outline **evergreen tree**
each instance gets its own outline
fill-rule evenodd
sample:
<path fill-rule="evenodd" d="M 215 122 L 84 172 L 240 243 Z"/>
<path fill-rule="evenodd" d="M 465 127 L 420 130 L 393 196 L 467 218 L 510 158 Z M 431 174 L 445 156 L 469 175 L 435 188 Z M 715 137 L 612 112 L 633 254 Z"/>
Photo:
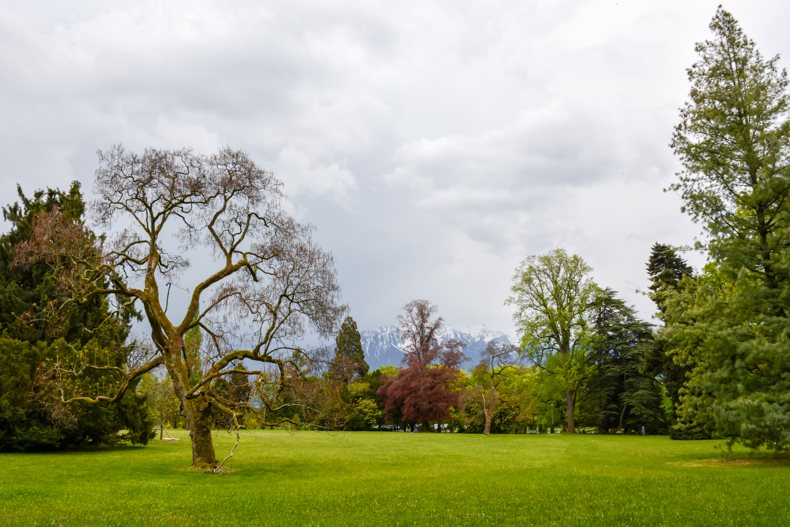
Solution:
<path fill-rule="evenodd" d="M 656 304 L 658 311 L 658 318 L 665 320 L 667 298 L 678 292 L 684 279 L 689 280 L 693 279 L 693 271 L 684 258 L 680 256 L 675 248 L 670 245 L 655 243 L 652 248 L 647 267 L 650 283 L 650 297 Z M 705 432 L 707 426 L 701 423 L 694 424 L 687 422 L 680 427 L 674 426 L 677 421 L 677 411 L 680 406 L 681 389 L 687 393 L 688 387 L 684 388 L 691 370 L 688 357 L 681 363 L 674 359 L 663 333 L 658 331 L 654 343 L 655 349 L 663 364 L 663 379 L 667 395 L 671 404 L 671 416 L 672 434 L 674 438 L 705 437 L 709 436 L 711 432 Z"/>
<path fill-rule="evenodd" d="M 692 276 L 692 269 L 685 260 L 680 256 L 675 248 L 670 245 L 655 243 L 653 244 L 647 266 L 647 270 L 650 281 L 650 297 L 656 304 L 660 318 L 663 318 L 665 298 L 678 288 L 679 284 L 684 277 Z"/>
<path fill-rule="evenodd" d="M 594 301 L 593 331 L 595 336 L 590 357 L 594 369 L 580 403 L 581 418 L 598 427 L 599 431 L 623 430 L 634 432 L 640 431 L 642 426 L 652 433 L 664 432 L 666 428 L 662 399 L 662 387 L 658 379 L 661 372 L 661 361 L 652 342 L 652 328 L 648 323 L 639 320 L 633 308 L 617 297 L 615 292 L 605 288 Z"/>
<path fill-rule="evenodd" d="M 71 259 L 63 256 L 61 244 L 65 236 L 82 258 L 98 258 L 95 237 L 83 224 L 84 204 L 78 183 L 73 183 L 68 192 L 55 189 L 39 191 L 29 198 L 18 188 L 20 201 L 3 208 L 4 219 L 11 224 L 11 230 L 0 238 L 0 388 L 0 450 L 18 450 L 64 446 L 83 443 L 111 443 L 119 440 L 117 432 L 122 429 L 128 430 L 127 439 L 137 442 L 146 442 L 150 428 L 143 405 L 143 399 L 132 390 L 116 404 L 97 406 L 76 403 L 67 405 L 61 402 L 61 389 L 78 389 L 86 394 L 112 388 L 116 381 L 112 371 L 125 365 L 130 348 L 126 344 L 132 312 L 125 310 L 113 314 L 106 298 L 94 298 L 75 303 L 71 298 L 83 270 Z M 46 233 L 48 237 L 37 237 L 49 246 L 40 260 L 28 256 L 37 231 Z M 103 369 L 82 369 L 75 365 L 88 356 Z"/>
<path fill-rule="evenodd" d="M 341 380 L 347 384 L 351 383 L 353 379 L 365 376 L 369 370 L 369 366 L 366 362 L 361 342 L 361 337 L 355 321 L 351 316 L 347 316 L 343 322 L 336 338 L 336 347 L 335 356 L 333 360 L 330 373 L 332 377 Z"/>
<path fill-rule="evenodd" d="M 788 199 L 790 191 L 790 121 L 786 71 L 778 69 L 778 55 L 766 61 L 729 12 L 719 8 L 711 23 L 713 38 L 697 45 L 699 59 L 688 71 L 691 88 L 688 102 L 682 107 L 671 145 L 684 166 L 677 183 L 670 187 L 679 192 L 684 202 L 684 210 L 703 227 L 706 237 L 704 244 L 712 261 L 694 285 L 666 299 L 666 334 L 677 362 L 691 365 L 693 372 L 679 413 L 691 414 L 695 409 L 709 409 L 716 433 L 753 447 L 768 445 L 777 450 L 790 448 L 790 329 L 787 316 L 790 309 L 790 261 Z"/>

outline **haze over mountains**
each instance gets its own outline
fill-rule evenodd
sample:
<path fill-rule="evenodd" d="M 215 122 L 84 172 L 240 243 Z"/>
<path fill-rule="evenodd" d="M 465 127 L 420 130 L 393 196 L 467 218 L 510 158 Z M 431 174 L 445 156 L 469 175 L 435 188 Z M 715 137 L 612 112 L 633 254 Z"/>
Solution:
<path fill-rule="evenodd" d="M 372 370 L 385 365 L 400 366 L 405 352 L 405 345 L 401 341 L 399 328 L 392 326 L 384 326 L 373 330 L 365 330 L 360 332 L 362 344 L 366 360 Z M 452 339 L 458 340 L 464 344 L 464 353 L 466 357 L 461 367 L 465 369 L 471 368 L 480 362 L 481 354 L 491 340 L 510 344 L 510 338 L 504 333 L 483 328 L 476 330 L 468 330 L 445 327 L 439 331 L 439 342 L 443 343 Z"/>

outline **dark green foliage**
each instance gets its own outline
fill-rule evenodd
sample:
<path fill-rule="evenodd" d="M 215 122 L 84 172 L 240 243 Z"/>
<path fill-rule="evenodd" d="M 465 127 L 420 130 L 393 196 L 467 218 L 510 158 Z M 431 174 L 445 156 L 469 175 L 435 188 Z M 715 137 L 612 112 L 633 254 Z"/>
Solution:
<path fill-rule="evenodd" d="M 676 290 L 682 278 L 693 275 L 692 269 L 688 264 L 678 253 L 676 249 L 670 245 L 655 243 L 653 244 L 647 266 L 647 270 L 650 281 L 650 298 L 656 303 L 661 319 L 665 310 L 665 298 Z"/>
<path fill-rule="evenodd" d="M 679 421 L 703 422 L 716 433 L 751 447 L 769 446 L 779 451 L 790 448 L 790 281 L 790 261 L 788 199 L 790 195 L 790 99 L 787 93 L 787 74 L 778 68 L 778 55 L 766 61 L 732 16 L 720 7 L 710 26 L 714 38 L 696 45 L 699 60 L 688 70 L 691 87 L 689 100 L 682 109 L 671 145 L 684 167 L 672 189 L 679 192 L 684 201 L 684 210 L 701 223 L 707 238 L 704 245 L 711 260 L 702 275 L 666 300 L 664 337 L 675 362 L 693 369 L 680 398 Z"/>
<path fill-rule="evenodd" d="M 79 302 L 72 300 L 81 276 L 79 258 L 98 258 L 94 235 L 83 226 L 84 205 L 78 183 L 73 183 L 68 193 L 53 189 L 37 192 L 30 199 L 19 190 L 20 201 L 3 209 L 4 218 L 11 223 L 11 230 L 0 238 L 0 400 L 0 449 L 9 450 L 62 447 L 81 444 L 112 443 L 122 440 L 145 443 L 150 429 L 144 408 L 144 400 L 131 390 L 116 405 L 95 405 L 79 402 L 65 404 L 61 402 L 64 393 L 94 394 L 114 386 L 116 378 L 110 369 L 124 366 L 129 348 L 125 345 L 131 313 L 123 310 L 119 316 L 112 312 L 106 298 L 81 298 Z M 36 244 L 47 249 L 39 251 L 41 258 L 32 258 L 30 248 Z M 64 248 L 68 244 L 77 258 L 68 257 Z M 84 367 L 88 363 L 99 365 L 102 369 Z M 128 430 L 124 437 L 117 435 L 120 429 Z"/>
<path fill-rule="evenodd" d="M 145 398 L 130 389 L 117 405 L 97 405 L 78 402 L 67 404 L 61 403 L 60 392 L 61 387 L 53 372 L 56 361 L 75 363 L 76 355 L 85 352 L 60 339 L 51 343 L 41 341 L 35 344 L 4 337 L 0 339 L 0 450 L 24 450 L 58 448 L 80 445 L 113 444 L 121 442 L 146 443 L 150 437 L 150 423 L 144 408 Z M 69 379 L 70 389 L 92 392 L 114 381 L 105 374 L 94 371 Z M 121 436 L 117 433 L 122 429 L 126 430 Z"/>
<path fill-rule="evenodd" d="M 356 378 L 366 375 L 369 371 L 369 367 L 365 359 L 361 341 L 361 337 L 356 324 L 352 317 L 348 316 L 343 322 L 336 338 L 336 347 L 335 356 L 330 369 L 330 375 L 334 378 L 347 384 Z"/>
<path fill-rule="evenodd" d="M 593 330 L 595 335 L 593 348 L 590 357 L 594 368 L 580 403 L 581 421 L 594 426 L 602 432 L 621 430 L 632 432 L 640 432 L 643 425 L 649 433 L 660 433 L 666 430 L 663 404 L 662 388 L 659 378 L 661 371 L 661 361 L 652 342 L 652 329 L 649 324 L 638 319 L 633 308 L 617 297 L 614 291 L 607 289 L 598 294 L 594 306 Z"/>
<path fill-rule="evenodd" d="M 692 269 L 688 264 L 678 253 L 674 247 L 665 244 L 655 243 L 652 248 L 647 266 L 647 270 L 650 281 L 651 299 L 656 303 L 659 318 L 665 321 L 666 302 L 669 297 L 677 292 L 683 280 L 690 280 L 694 277 Z M 691 426 L 689 422 L 684 426 L 674 426 L 677 421 L 677 410 L 680 406 L 681 391 L 686 383 L 691 370 L 690 365 L 684 365 L 673 359 L 673 355 L 670 350 L 670 345 L 659 330 L 656 336 L 654 343 L 657 355 L 661 357 L 663 369 L 663 380 L 667 395 L 671 404 L 671 415 L 672 435 L 676 438 L 687 438 L 710 437 L 710 433 L 704 431 L 704 426 Z"/>

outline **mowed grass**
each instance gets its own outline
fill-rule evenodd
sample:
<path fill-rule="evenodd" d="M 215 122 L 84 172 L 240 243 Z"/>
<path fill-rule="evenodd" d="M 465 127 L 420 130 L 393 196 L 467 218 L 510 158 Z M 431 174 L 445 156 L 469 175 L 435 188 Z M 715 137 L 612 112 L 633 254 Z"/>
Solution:
<path fill-rule="evenodd" d="M 0 454 L 0 525 L 126 526 L 141 525 L 531 525 L 790 525 L 790 460 L 737 451 L 727 460 L 715 441 L 678 442 L 662 437 L 555 435 L 490 436 L 445 434 L 246 431 L 226 474 L 203 474 L 190 469 L 189 437 L 179 432 L 177 441 L 155 441 L 146 447 L 60 453 Z M 215 441 L 219 457 L 228 453 L 234 437 L 218 431 Z"/>

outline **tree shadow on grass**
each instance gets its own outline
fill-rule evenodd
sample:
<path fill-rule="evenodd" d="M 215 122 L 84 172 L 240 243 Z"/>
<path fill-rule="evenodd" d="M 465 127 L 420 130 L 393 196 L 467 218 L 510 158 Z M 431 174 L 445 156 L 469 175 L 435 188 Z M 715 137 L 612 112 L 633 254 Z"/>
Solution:
<path fill-rule="evenodd" d="M 671 464 L 679 466 L 697 468 L 708 468 L 717 467 L 721 468 L 732 467 L 765 468 L 790 468 L 790 454 L 787 453 L 777 454 L 762 452 L 755 453 L 751 452 L 740 453 L 724 452 L 722 454 L 705 458 L 694 457 L 690 457 L 682 461 L 672 462 Z"/>
<path fill-rule="evenodd" d="M 45 447 L 33 448 L 26 450 L 14 450 L 6 451 L 0 450 L 0 453 L 7 455 L 61 455 L 87 454 L 130 451 L 141 451 L 145 449 L 145 445 L 79 445 L 60 448 L 51 448 Z"/>

